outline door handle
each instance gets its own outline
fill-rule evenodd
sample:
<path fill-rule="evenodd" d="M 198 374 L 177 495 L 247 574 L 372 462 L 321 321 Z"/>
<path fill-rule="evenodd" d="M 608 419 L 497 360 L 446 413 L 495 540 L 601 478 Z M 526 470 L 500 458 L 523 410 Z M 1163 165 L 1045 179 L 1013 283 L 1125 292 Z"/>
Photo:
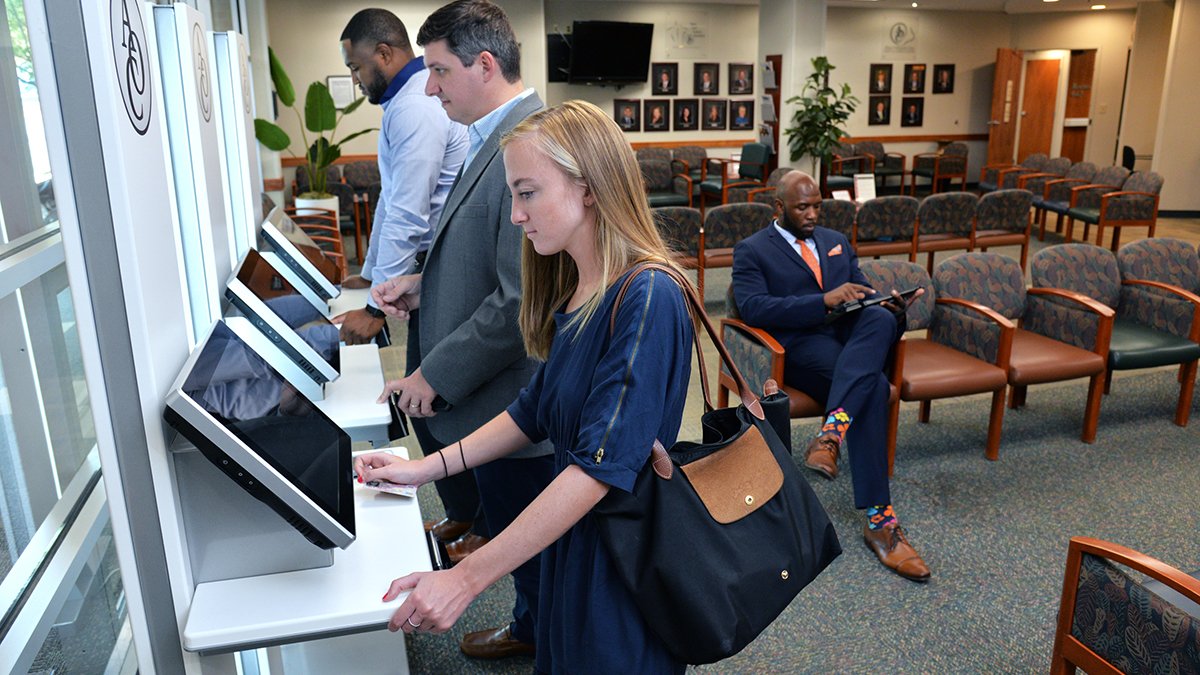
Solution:
<path fill-rule="evenodd" d="M 1001 124 L 1001 122 L 997 120 L 989 120 L 987 123 L 988 126 L 997 126 Z"/>

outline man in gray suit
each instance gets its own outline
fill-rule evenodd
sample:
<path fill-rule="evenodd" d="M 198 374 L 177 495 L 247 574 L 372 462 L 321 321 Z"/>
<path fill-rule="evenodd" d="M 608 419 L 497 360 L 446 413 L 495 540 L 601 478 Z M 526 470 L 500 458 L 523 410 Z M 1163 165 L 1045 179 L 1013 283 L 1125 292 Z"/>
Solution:
<path fill-rule="evenodd" d="M 402 319 L 419 306 L 420 367 L 403 379 L 388 383 L 388 389 L 399 392 L 399 404 L 412 418 L 423 419 L 438 445 L 423 448 L 427 455 L 445 446 L 444 459 L 460 461 L 453 444 L 503 411 L 532 377 L 537 365 L 526 355 L 518 325 L 522 230 L 511 223 L 511 199 L 498 140 L 526 117 L 544 106 L 535 92 L 521 83 L 519 47 L 503 9 L 486 0 L 457 0 L 434 12 L 416 36 L 430 73 L 425 93 L 437 96 L 451 119 L 468 126 L 470 146 L 462 171 L 447 200 L 421 275 L 398 276 L 373 289 L 372 294 L 383 310 Z M 551 482 L 554 472 L 552 447 L 544 442 L 474 469 L 488 530 L 497 535 Z M 467 634 L 460 645 L 463 652 L 478 659 L 533 653 L 540 556 L 534 558 L 512 572 L 517 595 L 512 622 L 499 628 Z M 477 548 L 478 538 L 452 543 L 451 555 L 469 548 Z"/>

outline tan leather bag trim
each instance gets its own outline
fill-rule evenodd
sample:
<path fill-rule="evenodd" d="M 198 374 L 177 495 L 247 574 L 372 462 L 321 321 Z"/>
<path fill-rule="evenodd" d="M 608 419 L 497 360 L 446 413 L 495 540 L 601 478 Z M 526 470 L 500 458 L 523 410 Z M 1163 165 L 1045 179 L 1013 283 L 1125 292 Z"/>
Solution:
<path fill-rule="evenodd" d="M 750 427 L 742 436 L 722 450 L 680 467 L 690 482 L 712 517 L 719 523 L 726 524 L 734 522 L 752 513 L 776 495 L 783 485 L 783 472 L 757 427 Z"/>

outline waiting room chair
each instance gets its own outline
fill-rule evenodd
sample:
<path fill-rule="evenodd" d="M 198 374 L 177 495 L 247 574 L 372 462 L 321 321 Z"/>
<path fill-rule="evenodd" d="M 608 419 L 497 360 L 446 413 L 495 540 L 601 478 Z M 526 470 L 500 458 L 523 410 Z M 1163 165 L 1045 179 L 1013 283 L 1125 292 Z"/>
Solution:
<path fill-rule="evenodd" d="M 653 208 L 651 212 L 661 237 L 677 262 L 687 268 L 697 268 L 700 240 L 703 230 L 703 218 L 699 209 L 683 206 Z"/>
<path fill-rule="evenodd" d="M 1040 171 L 1027 171 L 1011 172 L 1004 175 L 1000 187 L 1004 189 L 1028 189 L 1037 196 L 1042 195 L 1044 184 L 1050 180 L 1064 177 L 1072 165 L 1072 161 L 1066 157 L 1057 157 L 1047 161 Z"/>
<path fill-rule="evenodd" d="M 1146 673 L 1200 673 L 1200 580 L 1146 554 L 1110 542 L 1084 537 L 1072 537 L 1069 543 L 1050 671 L 1052 675 L 1074 674 L 1077 668 L 1091 674 Z"/>
<path fill-rule="evenodd" d="M 1067 241 L 1071 241 L 1074 221 L 1078 220 L 1084 223 L 1082 241 L 1088 240 L 1090 226 L 1094 224 L 1097 228 L 1096 244 L 1101 247 L 1105 228 L 1112 228 L 1111 251 L 1118 251 L 1122 227 L 1145 227 L 1149 238 L 1154 237 L 1157 220 L 1159 198 L 1164 178 L 1156 172 L 1134 172 L 1128 176 L 1119 189 L 1114 191 L 1102 186 L 1079 186 L 1072 189 L 1072 205 L 1067 212 Z"/>
<path fill-rule="evenodd" d="M 1098 168 L 1090 162 L 1080 162 L 1071 166 L 1062 178 L 1049 180 L 1043 183 L 1043 190 L 1040 194 L 1035 191 L 1034 207 L 1035 217 L 1039 224 L 1039 240 L 1045 240 L 1047 214 L 1051 212 L 1057 214 L 1056 232 L 1062 232 L 1063 217 L 1070 206 L 1071 187 L 1092 183 Z"/>
<path fill-rule="evenodd" d="M 703 178 L 704 169 L 707 159 L 707 150 L 700 146 L 692 145 L 677 147 L 672 150 L 672 173 L 683 173 L 691 177 L 695 184 L 699 184 Z"/>
<path fill-rule="evenodd" d="M 1171 365 L 1182 366 L 1179 378 L 1181 385 L 1174 420 L 1178 426 L 1186 426 L 1189 417 L 1200 347 L 1200 296 L 1168 284 L 1138 277 L 1149 267 L 1178 264 L 1153 257 L 1162 252 L 1149 247 L 1132 250 L 1124 259 L 1129 278 L 1122 278 L 1117 258 L 1111 251 L 1089 244 L 1062 244 L 1039 251 L 1032 259 L 1031 274 L 1034 285 L 1062 288 L 1089 296 L 1115 311 L 1110 345 L 1106 357 L 1108 373 L 1105 393 L 1111 391 L 1111 371 L 1149 368 Z M 1191 313 L 1166 312 L 1160 298 L 1173 297 L 1191 306 Z M 1138 292 L 1152 288 L 1154 292 Z"/>
<path fill-rule="evenodd" d="M 898 427 L 899 401 L 920 401 L 918 421 L 926 424 L 930 418 L 932 400 L 992 392 L 992 398 L 985 453 L 989 459 L 997 460 L 1003 420 L 1008 361 L 1014 325 L 993 310 L 963 300 L 938 297 L 927 273 L 916 263 L 887 260 L 867 260 L 860 263 L 861 270 L 875 290 L 886 293 L 893 289 L 900 291 L 919 286 L 926 292 L 910 304 L 906 313 L 906 330 L 928 330 L 926 339 L 906 337 L 896 346 L 893 369 L 893 383 L 900 394 L 889 410 L 889 435 Z M 977 321 L 969 324 L 959 321 L 959 315 L 950 311 L 951 306 L 973 315 Z M 894 464 L 894 440 L 889 437 L 889 473 Z M 999 335 L 994 349 L 984 358 L 984 345 Z"/>
<path fill-rule="evenodd" d="M 961 249 L 968 251 L 973 247 L 972 237 L 976 211 L 980 199 L 974 194 L 967 192 L 949 192 L 932 195 L 921 201 L 917 214 L 917 253 L 927 253 L 926 273 L 932 275 L 935 252 Z"/>
<path fill-rule="evenodd" d="M 1049 161 L 1048 155 L 1041 153 L 1032 153 L 1018 163 L 1004 162 L 986 164 L 981 168 L 980 177 L 977 187 L 981 194 L 999 189 L 1003 186 L 1005 178 L 1011 174 L 1042 172 Z"/>
<path fill-rule="evenodd" d="M 750 202 L 767 203 L 773 205 L 779 182 L 783 176 L 795 170 L 790 167 L 779 167 L 769 174 L 763 186 L 753 187 L 733 187 L 728 190 L 729 203 Z M 768 198 L 764 200 L 757 197 L 762 194 L 767 194 Z"/>
<path fill-rule="evenodd" d="M 974 252 L 955 256 L 938 265 L 932 278 L 939 298 L 959 298 L 990 308 L 1008 320 L 1018 324 L 1012 338 L 1007 377 L 1011 391 L 1009 407 L 1014 409 L 1025 405 L 1027 386 L 1089 377 L 1089 390 L 1085 406 L 1081 440 L 1090 443 L 1094 441 L 1099 416 L 1113 316 L 1111 309 L 1084 295 L 1035 282 L 1035 287 L 1026 289 L 1023 271 L 1011 257 L 993 253 Z M 931 337 L 963 332 L 975 319 L 958 312 L 957 321 L 946 320 Z M 981 343 L 979 355 L 985 357 L 995 352 L 998 337 L 990 343 Z"/>
<path fill-rule="evenodd" d="M 854 194 L 854 184 L 853 175 L 863 173 L 873 173 L 874 165 L 874 157 L 860 153 L 854 144 L 843 140 L 838 143 L 833 150 L 827 167 L 823 189 L 824 196 L 829 197 L 835 190 L 844 190 Z"/>
<path fill-rule="evenodd" d="M 839 232 L 849 240 L 853 237 L 854 224 L 857 213 L 857 206 L 854 202 L 832 199 L 823 199 L 818 221 L 818 225 Z"/>
<path fill-rule="evenodd" d="M 766 168 L 771 152 L 770 146 L 759 143 L 748 143 L 743 145 L 740 159 L 736 161 L 737 167 L 736 177 L 730 178 L 729 165 L 735 160 L 720 158 L 711 158 L 706 164 L 705 176 L 700 185 L 701 209 L 710 201 L 717 201 L 721 204 L 729 203 L 728 190 L 733 187 L 764 187 L 767 174 Z M 715 176 L 713 169 L 718 169 Z"/>
<path fill-rule="evenodd" d="M 764 204 L 752 203 L 739 203 L 716 206 L 705 213 L 698 253 L 698 265 L 697 282 L 699 297 L 704 298 L 705 269 L 732 266 L 733 250 L 737 243 L 769 225 L 774 217 L 774 209 Z"/>
<path fill-rule="evenodd" d="M 669 148 L 652 146 L 638 148 L 635 153 L 637 160 L 645 160 L 643 159 L 664 161 L 669 164 L 672 159 L 672 153 Z"/>
<path fill-rule="evenodd" d="M 371 186 L 381 183 L 378 163 L 374 161 L 355 161 L 343 165 L 343 180 L 354 189 L 354 217 L 356 256 L 361 266 L 365 255 L 364 234 L 369 242 L 369 231 L 371 226 L 372 208 L 376 205 L 378 192 L 375 199 L 371 199 Z"/>
<path fill-rule="evenodd" d="M 854 234 L 851 238 L 851 242 L 860 258 L 897 254 L 907 254 L 910 262 L 916 261 L 916 219 L 919 202 L 911 196 L 881 196 L 865 202 L 859 210 L 855 221 Z"/>
<path fill-rule="evenodd" d="M 651 208 L 670 206 L 692 206 L 692 180 L 685 174 L 672 174 L 670 162 L 656 159 L 637 159 L 645 185 L 648 201 Z"/>
<path fill-rule="evenodd" d="M 856 143 L 857 153 L 871 156 L 874 160 L 873 169 L 877 180 L 881 188 L 886 188 L 888 179 L 892 177 L 900 177 L 899 193 L 903 194 L 904 188 L 905 176 L 907 172 L 907 158 L 904 154 L 886 151 L 882 143 L 877 141 L 861 141 Z"/>
<path fill-rule="evenodd" d="M 966 176 L 969 148 L 964 142 L 952 142 L 936 153 L 922 153 L 913 156 L 912 180 L 910 184 L 910 194 L 916 196 L 916 177 L 929 178 L 931 193 L 939 192 L 944 182 L 948 190 L 953 179 L 959 179 L 961 191 L 966 189 Z"/>
<path fill-rule="evenodd" d="M 1020 246 L 1020 266 L 1022 270 L 1026 269 L 1031 228 L 1031 209 L 1033 194 L 1027 190 L 1015 189 L 1002 189 L 983 195 L 979 200 L 977 208 L 971 248 L 976 248 L 986 252 L 990 247 L 1012 245 Z"/>
<path fill-rule="evenodd" d="M 1070 185 L 1070 193 L 1065 207 L 1061 207 L 1057 204 L 1047 204 L 1047 210 L 1058 214 L 1060 223 L 1072 208 L 1087 209 L 1098 209 L 1100 198 L 1104 193 L 1119 191 L 1121 187 L 1130 174 L 1127 170 L 1119 166 L 1110 166 L 1097 171 L 1091 183 Z M 1065 233 L 1065 240 L 1068 244 L 1073 241 L 1072 218 L 1067 218 L 1067 225 Z"/>

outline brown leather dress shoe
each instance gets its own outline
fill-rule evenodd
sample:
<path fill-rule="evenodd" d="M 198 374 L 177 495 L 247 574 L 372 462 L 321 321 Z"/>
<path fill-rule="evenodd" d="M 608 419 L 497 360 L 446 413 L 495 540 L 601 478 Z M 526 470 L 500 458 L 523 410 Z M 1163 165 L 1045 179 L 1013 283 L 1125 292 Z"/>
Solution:
<path fill-rule="evenodd" d="M 830 480 L 835 479 L 838 474 L 837 464 L 840 450 L 840 437 L 835 434 L 825 434 L 815 438 L 810 442 L 805 455 L 805 466 L 823 475 Z"/>
<path fill-rule="evenodd" d="M 487 543 L 491 539 L 472 533 L 468 533 L 446 545 L 446 550 L 449 560 L 454 564 L 461 562 L 467 556 Z"/>
<path fill-rule="evenodd" d="M 460 650 L 469 657 L 483 659 L 495 659 L 513 656 L 533 656 L 535 652 L 535 646 L 512 638 L 508 625 L 499 628 L 467 633 L 460 642 Z"/>
<path fill-rule="evenodd" d="M 864 541 L 883 564 L 905 578 L 916 581 L 927 581 L 931 575 L 930 570 L 920 556 L 909 543 L 906 536 L 898 524 L 894 523 L 877 530 L 872 530 L 864 524 Z"/>
<path fill-rule="evenodd" d="M 473 523 L 469 521 L 458 521 L 444 518 L 438 521 L 424 521 L 425 532 L 433 532 L 435 537 L 443 542 L 448 543 L 452 542 L 466 534 L 471 528 Z"/>

